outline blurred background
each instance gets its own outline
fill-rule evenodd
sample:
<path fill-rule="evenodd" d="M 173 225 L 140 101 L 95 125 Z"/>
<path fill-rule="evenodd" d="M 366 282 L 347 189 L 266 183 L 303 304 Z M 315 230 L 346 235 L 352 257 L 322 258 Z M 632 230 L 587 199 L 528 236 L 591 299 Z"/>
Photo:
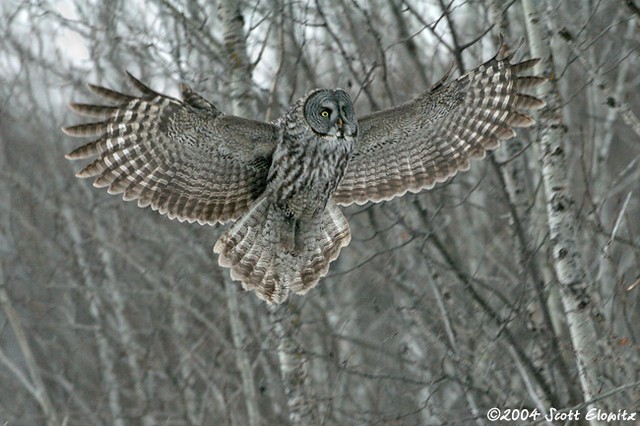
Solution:
<path fill-rule="evenodd" d="M 273 120 L 313 87 L 342 87 L 353 96 L 359 116 L 406 101 L 436 83 L 452 65 L 454 78 L 497 54 L 502 33 L 505 51 L 519 46 L 515 60 L 531 58 L 522 2 L 501 1 L 317 0 L 155 0 L 151 1 L 5 0 L 0 5 L 0 410 L 0 425 L 279 425 L 283 424 L 368 425 L 483 424 L 489 408 L 568 409 L 584 402 L 570 329 L 559 293 L 542 178 L 538 128 L 527 129 L 465 173 L 432 190 L 382 203 L 346 208 L 354 237 L 317 288 L 274 310 L 229 280 L 228 270 L 220 268 L 211 248 L 226 227 L 179 223 L 99 190 L 73 176 L 82 165 L 68 162 L 63 155 L 83 142 L 65 136 L 59 128 L 82 121 L 65 107 L 69 102 L 95 102 L 84 84 L 92 83 L 131 93 L 124 77 L 125 68 L 157 91 L 178 97 L 178 85 L 185 82 L 228 114 L 238 102 L 251 119 Z M 536 1 L 545 44 L 552 49 L 552 66 L 544 70 L 557 84 L 570 216 L 581 273 L 592 297 L 590 318 L 599 355 L 587 368 L 597 368 L 601 402 L 612 411 L 637 409 L 640 398 L 640 134 L 639 122 L 640 12 L 635 1 Z M 238 51 L 245 55 L 243 92 L 231 91 Z"/>

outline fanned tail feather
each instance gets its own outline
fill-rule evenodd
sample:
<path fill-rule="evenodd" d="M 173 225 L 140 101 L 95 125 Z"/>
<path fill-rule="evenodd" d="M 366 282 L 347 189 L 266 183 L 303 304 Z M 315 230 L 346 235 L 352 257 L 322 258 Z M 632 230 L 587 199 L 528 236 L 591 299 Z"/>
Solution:
<path fill-rule="evenodd" d="M 287 233 L 291 231 L 293 224 L 264 196 L 255 202 L 250 211 L 221 236 L 213 248 L 219 255 L 219 265 L 230 268 L 231 279 L 242 282 L 244 290 L 254 290 L 259 297 L 270 303 L 281 303 L 286 300 L 290 293 L 303 294 L 313 288 L 328 271 L 330 263 L 338 257 L 340 250 L 350 242 L 351 234 L 347 220 L 333 201 L 329 202 L 324 212 L 315 219 L 295 227 L 295 244 L 288 243 Z"/>

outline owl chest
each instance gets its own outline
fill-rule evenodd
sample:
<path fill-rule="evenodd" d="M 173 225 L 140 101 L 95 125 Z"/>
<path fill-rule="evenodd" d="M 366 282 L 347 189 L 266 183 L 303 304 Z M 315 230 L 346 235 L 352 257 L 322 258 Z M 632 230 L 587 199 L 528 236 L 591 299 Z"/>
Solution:
<path fill-rule="evenodd" d="M 328 200 L 336 189 L 343 176 L 352 151 L 351 143 L 336 144 L 336 146 L 324 146 L 318 143 L 311 143 L 306 146 L 290 146 L 285 149 L 277 149 L 274 158 L 270 173 L 269 184 L 277 205 L 289 215 L 298 218 L 311 217 L 324 210 Z"/>

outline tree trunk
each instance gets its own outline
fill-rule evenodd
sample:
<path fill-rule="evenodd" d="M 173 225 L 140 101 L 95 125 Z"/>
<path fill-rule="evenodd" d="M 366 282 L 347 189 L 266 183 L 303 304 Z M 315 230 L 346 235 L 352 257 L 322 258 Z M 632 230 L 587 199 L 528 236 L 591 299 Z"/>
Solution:
<path fill-rule="evenodd" d="M 230 79 L 230 90 L 233 114 L 247 116 L 253 112 L 247 99 L 251 86 L 251 70 L 248 58 L 243 27 L 244 21 L 240 12 L 240 6 L 238 0 L 224 0 L 219 4 L 218 13 L 223 26 L 224 44 L 226 55 L 229 59 Z M 238 367 L 241 375 L 248 416 L 249 426 L 260 426 L 260 414 L 257 401 L 255 382 L 250 360 L 245 349 L 247 341 L 247 334 L 241 318 L 237 294 L 238 290 L 238 283 L 234 283 L 225 271 L 224 275 L 225 291 L 227 298 L 233 342 L 236 351 Z"/>
<path fill-rule="evenodd" d="M 544 36 L 535 2 L 531 0 L 524 0 L 523 5 L 526 18 L 526 24 L 532 55 L 543 59 L 535 70 L 537 75 L 551 76 L 548 82 L 539 92 L 548 104 L 540 113 L 540 132 L 539 149 L 547 211 L 547 222 L 549 227 L 552 256 L 562 303 L 574 351 L 584 401 L 588 403 L 590 408 L 598 407 L 598 403 L 592 402 L 598 395 L 602 386 L 599 374 L 599 354 L 594 320 L 599 314 L 592 302 L 593 283 L 588 282 L 582 260 L 579 254 L 576 242 L 576 219 L 573 199 L 568 189 L 567 168 L 564 152 L 564 128 L 561 109 L 563 104 L 556 83 L 553 79 L 556 74 L 553 69 L 552 54 L 548 38 Z M 591 424 L 599 424 L 595 420 Z"/>
<path fill-rule="evenodd" d="M 285 389 L 289 411 L 289 418 L 291 426 L 302 426 L 319 424 L 316 408 L 312 402 L 310 395 L 311 389 L 308 372 L 308 359 L 299 342 L 300 336 L 300 324 L 302 320 L 299 307 L 295 302 L 290 300 L 287 304 L 270 306 L 271 318 L 274 325 L 273 329 L 278 343 L 277 351 L 280 364 L 281 376 Z"/>

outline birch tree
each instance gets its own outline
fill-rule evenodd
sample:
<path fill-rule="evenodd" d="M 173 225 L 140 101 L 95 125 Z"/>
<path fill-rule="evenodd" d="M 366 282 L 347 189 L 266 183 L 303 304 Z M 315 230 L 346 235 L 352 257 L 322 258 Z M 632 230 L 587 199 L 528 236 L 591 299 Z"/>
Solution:
<path fill-rule="evenodd" d="M 549 43 L 545 42 L 540 25 L 540 17 L 533 2 L 527 0 L 523 3 L 532 55 L 542 58 L 542 65 L 537 69 L 540 74 L 551 76 L 547 87 L 541 89 L 547 105 L 540 115 L 540 145 L 539 149 L 544 187 L 551 246 L 556 274 L 568 327 L 570 333 L 584 399 L 590 404 L 589 408 L 598 407 L 592 401 L 596 398 L 602 385 L 600 381 L 601 368 L 598 364 L 600 353 L 596 344 L 597 340 L 594 318 L 600 315 L 598 308 L 593 306 L 593 284 L 588 281 L 577 247 L 574 202 L 568 188 L 567 168 L 564 151 L 563 124 L 561 113 L 562 101 L 553 78 L 555 74 Z"/>

